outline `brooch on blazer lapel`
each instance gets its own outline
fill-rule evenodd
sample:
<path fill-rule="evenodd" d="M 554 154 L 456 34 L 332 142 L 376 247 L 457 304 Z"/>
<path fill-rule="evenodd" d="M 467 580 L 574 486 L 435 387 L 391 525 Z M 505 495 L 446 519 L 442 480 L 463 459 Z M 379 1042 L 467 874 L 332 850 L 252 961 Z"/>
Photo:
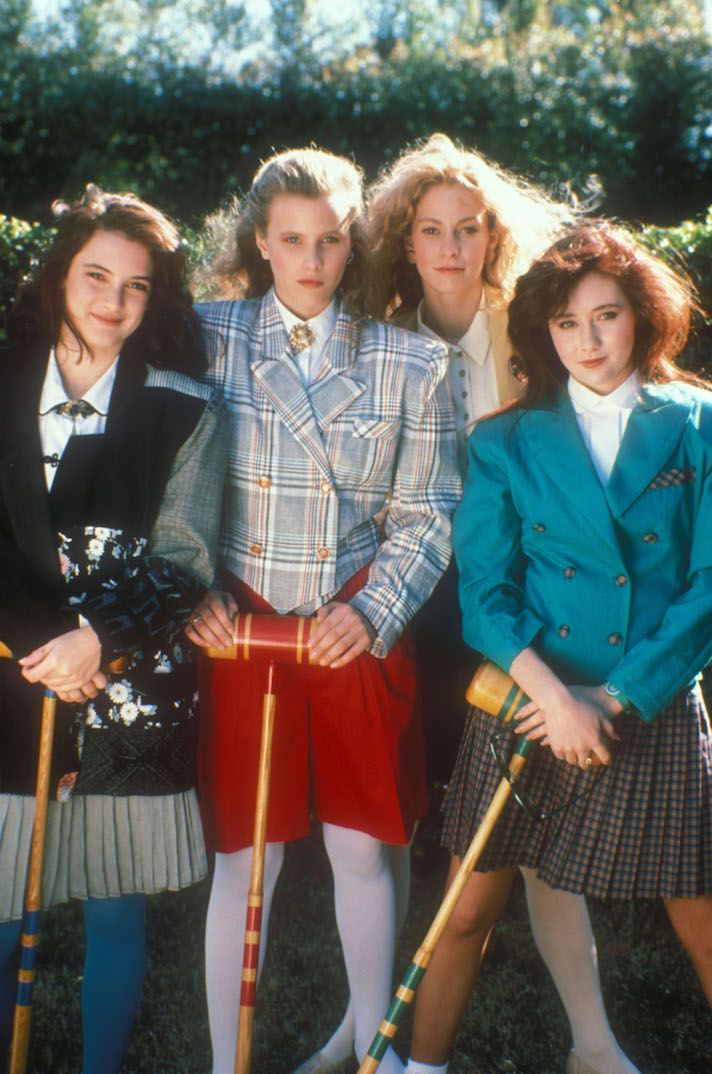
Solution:
<path fill-rule="evenodd" d="M 659 472 L 647 488 L 652 490 L 693 483 L 696 477 L 696 468 L 692 466 L 688 466 L 683 468 L 673 468 Z"/>

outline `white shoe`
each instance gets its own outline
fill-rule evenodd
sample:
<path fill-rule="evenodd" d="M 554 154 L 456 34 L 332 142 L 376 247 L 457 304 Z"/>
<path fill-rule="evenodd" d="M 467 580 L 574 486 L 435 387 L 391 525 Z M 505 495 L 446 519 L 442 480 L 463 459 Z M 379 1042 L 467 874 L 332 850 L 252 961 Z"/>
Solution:
<path fill-rule="evenodd" d="M 346 1060 L 341 1060 L 333 1063 L 323 1052 L 317 1051 L 294 1070 L 292 1074 L 334 1074 L 341 1070 Z"/>

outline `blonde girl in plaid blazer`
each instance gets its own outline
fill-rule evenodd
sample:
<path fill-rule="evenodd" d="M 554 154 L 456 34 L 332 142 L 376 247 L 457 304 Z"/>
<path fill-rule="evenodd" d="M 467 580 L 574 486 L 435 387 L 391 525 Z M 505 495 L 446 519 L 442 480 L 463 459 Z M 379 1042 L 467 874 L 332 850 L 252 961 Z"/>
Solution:
<path fill-rule="evenodd" d="M 323 824 L 324 841 L 334 874 L 336 916 L 353 1003 L 354 1028 L 349 1050 L 363 1058 L 389 997 L 397 918 L 394 873 L 427 802 L 424 751 L 417 704 L 413 655 L 403 631 L 448 564 L 449 518 L 460 495 L 452 411 L 444 384 L 446 348 L 361 316 L 371 272 L 361 220 L 361 176 L 351 162 L 311 148 L 279 154 L 261 167 L 247 196 L 227 222 L 234 240 L 220 276 L 239 298 L 200 307 L 211 363 L 210 380 L 222 386 L 232 424 L 218 586 L 196 610 L 188 636 L 199 645 L 229 645 L 235 609 L 315 615 L 319 623 L 312 644 L 318 667 L 281 670 L 265 875 L 265 920 L 282 860 L 283 843 L 307 832 L 310 812 Z M 257 750 L 254 715 L 265 683 L 264 669 L 243 664 L 236 680 L 233 668 L 216 661 L 204 681 L 204 727 L 200 758 L 207 839 L 218 853 L 207 926 L 207 981 L 215 1074 L 232 1073 L 236 1039 L 240 955 L 248 887 Z M 403 1068 L 393 1052 L 382 1068 L 392 1074 Z"/>

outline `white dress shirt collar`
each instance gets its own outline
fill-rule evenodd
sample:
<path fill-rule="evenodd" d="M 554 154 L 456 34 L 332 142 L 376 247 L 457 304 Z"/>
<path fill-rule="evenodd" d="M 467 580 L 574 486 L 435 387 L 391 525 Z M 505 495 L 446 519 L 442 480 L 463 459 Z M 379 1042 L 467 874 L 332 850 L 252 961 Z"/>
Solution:
<path fill-rule="evenodd" d="M 39 403 L 39 415 L 45 415 L 57 405 L 70 401 L 62 380 L 56 358 L 55 348 L 51 349 Z M 115 360 L 90 388 L 86 391 L 82 397 L 86 402 L 90 403 L 99 414 L 106 417 L 108 410 L 117 370 L 118 356 Z"/>
<path fill-rule="evenodd" d="M 468 357 L 482 368 L 487 360 L 491 343 L 490 336 L 488 314 L 483 290 L 479 307 L 472 321 L 461 339 L 455 344 L 450 344 L 464 351 Z M 442 342 L 442 338 L 427 325 L 423 318 L 424 306 L 422 299 L 417 308 L 417 332 L 426 337 Z"/>
<path fill-rule="evenodd" d="M 569 375 L 567 384 L 568 392 L 575 410 L 586 412 L 597 411 L 601 413 L 616 410 L 632 410 L 640 396 L 641 384 L 637 371 L 633 371 L 624 382 L 607 395 L 601 395 L 588 388 Z"/>
<path fill-rule="evenodd" d="M 118 357 L 82 397 L 94 407 L 95 412 L 86 416 L 61 414 L 53 409 L 56 405 L 71 401 L 63 384 L 54 349 L 50 353 L 40 398 L 38 423 L 44 460 L 45 477 L 48 490 L 52 487 L 57 468 L 72 435 L 97 435 L 104 433 L 113 388 L 117 371 Z"/>
<path fill-rule="evenodd" d="M 314 344 L 293 356 L 304 382 L 306 386 L 313 380 L 320 366 L 322 357 L 336 324 L 337 318 L 337 305 L 334 298 L 324 310 L 314 317 L 307 320 L 298 317 L 283 304 L 275 293 L 275 301 L 287 333 L 297 324 L 308 324 L 315 336 Z"/>
<path fill-rule="evenodd" d="M 615 463 L 627 426 L 628 420 L 639 398 L 641 386 L 637 372 L 633 372 L 623 383 L 606 396 L 600 396 L 571 377 L 568 378 L 567 387 L 581 435 L 602 486 L 606 487 Z"/>

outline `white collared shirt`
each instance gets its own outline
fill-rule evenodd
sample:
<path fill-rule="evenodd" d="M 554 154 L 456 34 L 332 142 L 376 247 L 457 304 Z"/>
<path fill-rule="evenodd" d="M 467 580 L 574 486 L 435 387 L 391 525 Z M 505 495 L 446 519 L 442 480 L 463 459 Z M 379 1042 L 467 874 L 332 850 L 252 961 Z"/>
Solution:
<path fill-rule="evenodd" d="M 417 315 L 418 334 L 447 344 L 449 353 L 448 378 L 454 407 L 458 448 L 458 456 L 461 472 L 465 473 L 467 456 L 466 444 L 474 421 L 499 406 L 499 400 L 489 324 L 489 317 L 483 294 L 480 306 L 465 334 L 455 345 L 441 338 L 423 322 L 423 302 L 418 306 Z"/>
<path fill-rule="evenodd" d="M 58 413 L 53 409 L 56 405 L 71 401 L 65 389 L 57 363 L 54 347 L 50 354 L 39 403 L 39 429 L 43 455 L 52 460 L 44 465 L 47 490 L 51 489 L 59 462 L 72 435 L 87 435 L 104 433 L 110 400 L 116 376 L 118 356 L 110 366 L 82 397 L 96 409 L 96 414 L 72 417 Z"/>
<path fill-rule="evenodd" d="M 308 387 L 315 378 L 320 368 L 322 358 L 329 340 L 335 328 L 337 317 L 337 309 L 335 299 L 317 316 L 306 321 L 294 315 L 279 299 L 275 293 L 276 304 L 288 334 L 295 324 L 308 324 L 315 335 L 315 341 L 311 346 L 293 355 L 294 360 L 300 374 L 304 386 Z"/>
<path fill-rule="evenodd" d="M 638 400 L 641 386 L 637 372 L 633 372 L 623 383 L 607 395 L 601 396 L 569 376 L 567 386 L 579 428 L 601 484 L 606 488 L 631 413 Z"/>

